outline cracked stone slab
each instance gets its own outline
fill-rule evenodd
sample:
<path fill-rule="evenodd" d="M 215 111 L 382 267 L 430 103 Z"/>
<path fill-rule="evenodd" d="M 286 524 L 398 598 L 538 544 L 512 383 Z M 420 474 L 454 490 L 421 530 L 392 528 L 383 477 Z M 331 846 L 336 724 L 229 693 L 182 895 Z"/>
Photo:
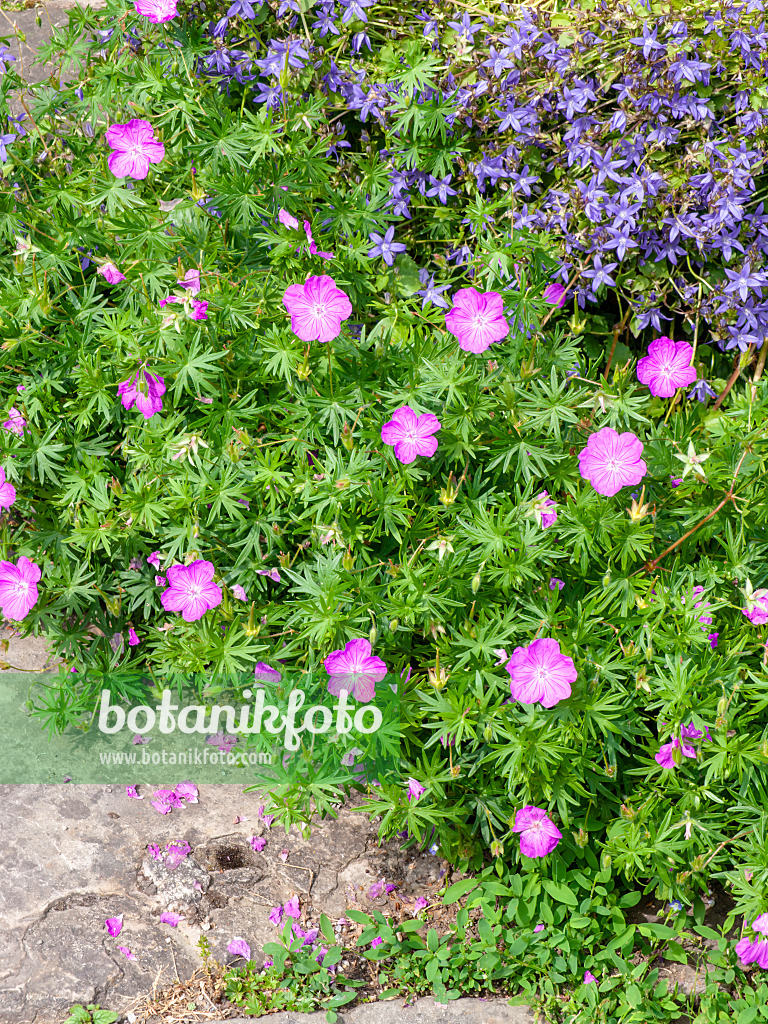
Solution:
<path fill-rule="evenodd" d="M 375 831 L 366 816 L 345 805 L 338 818 L 316 823 L 307 839 L 295 828 L 268 827 L 257 813 L 264 800 L 258 793 L 244 793 L 242 785 L 199 785 L 199 801 L 161 816 L 151 806 L 152 787 L 140 786 L 144 800 L 129 799 L 124 786 L 92 785 L 2 785 L 0 790 L 0 1024 L 60 1024 L 71 1004 L 94 1002 L 127 1015 L 149 994 L 158 978 L 161 988 L 189 977 L 201 963 L 197 941 L 205 933 L 215 958 L 225 964 L 238 962 L 226 949 L 233 937 L 245 938 L 257 963 L 263 959 L 262 944 L 276 939 L 276 929 L 268 920 L 271 909 L 296 894 L 300 900 L 303 926 L 323 912 L 338 920 L 348 908 L 393 910 L 386 895 L 368 895 L 369 888 L 383 877 L 400 879 L 411 895 L 433 895 L 447 864 L 434 856 L 400 851 L 397 842 L 378 848 Z M 189 852 L 169 864 L 148 854 L 150 843 L 163 850 L 171 843 Z M 123 914 L 121 936 L 110 938 L 103 921 Z M 183 915 L 176 929 L 159 921 L 160 914 L 168 909 Z M 254 834 L 265 838 L 265 848 L 257 854 L 249 841 Z M 117 947 L 127 946 L 137 959 L 129 961 Z M 184 781 L 170 776 L 168 785 Z"/>
<path fill-rule="evenodd" d="M 536 1018 L 532 1009 L 528 1007 L 510 1006 L 506 1001 L 495 999 L 461 998 L 444 1005 L 439 1004 L 431 997 L 424 997 L 404 1009 L 402 1000 L 398 999 L 361 1005 L 339 1013 L 338 1024 L 416 1024 L 535 1024 Z M 280 1012 L 268 1016 L 269 1024 L 319 1024 L 326 1021 L 325 1012 L 306 1014 L 287 1012 Z M 250 1024 L 254 1018 L 239 1018 L 229 1020 L 226 1024 Z"/>

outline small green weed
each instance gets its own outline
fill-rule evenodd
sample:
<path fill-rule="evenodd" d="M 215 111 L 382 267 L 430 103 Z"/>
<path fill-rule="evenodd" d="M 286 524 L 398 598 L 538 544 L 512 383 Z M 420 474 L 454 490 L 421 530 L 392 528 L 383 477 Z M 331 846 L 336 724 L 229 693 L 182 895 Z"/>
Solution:
<path fill-rule="evenodd" d="M 100 1009 L 98 1005 L 90 1004 L 86 1007 L 81 1004 L 77 1004 L 70 1008 L 70 1015 L 64 1024 L 115 1024 L 118 1018 L 118 1014 L 116 1012 L 104 1009 Z"/>

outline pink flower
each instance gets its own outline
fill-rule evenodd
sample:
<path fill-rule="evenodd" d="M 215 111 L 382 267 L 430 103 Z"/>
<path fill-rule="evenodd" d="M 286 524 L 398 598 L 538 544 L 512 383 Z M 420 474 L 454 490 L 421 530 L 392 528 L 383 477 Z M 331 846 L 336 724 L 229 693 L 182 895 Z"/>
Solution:
<path fill-rule="evenodd" d="M 129 632 L 129 646 L 135 646 L 140 644 L 140 641 L 134 629 L 131 627 L 128 632 Z"/>
<path fill-rule="evenodd" d="M 14 406 L 9 411 L 9 419 L 2 424 L 3 427 L 13 432 L 19 436 L 23 436 L 24 430 L 27 425 L 27 421 L 23 418 L 21 414 Z"/>
<path fill-rule="evenodd" d="M 417 417 L 413 410 L 407 405 L 396 410 L 393 414 L 392 419 L 383 425 L 381 435 L 384 444 L 393 445 L 396 458 L 404 464 L 411 464 L 418 456 L 432 457 L 438 448 L 438 440 L 431 435 L 442 427 L 439 421 L 432 413 L 426 413 Z"/>
<path fill-rule="evenodd" d="M 169 21 L 178 15 L 176 4 L 176 0 L 134 0 L 134 5 L 137 13 L 142 16 L 146 17 L 150 22 L 155 24 Z"/>
<path fill-rule="evenodd" d="M 14 504 L 17 495 L 14 486 L 6 481 L 5 471 L 0 466 L 0 508 L 9 508 Z"/>
<path fill-rule="evenodd" d="M 238 742 L 238 736 L 225 735 L 221 729 L 217 734 L 213 734 L 208 737 L 205 742 L 216 747 L 223 753 L 229 753 Z"/>
<path fill-rule="evenodd" d="M 314 255 L 316 254 L 323 258 L 329 259 L 333 258 L 334 254 L 330 252 L 326 252 L 318 251 L 316 243 L 314 241 L 309 221 L 305 220 L 303 224 L 309 246 L 310 254 Z"/>
<path fill-rule="evenodd" d="M 160 568 L 160 551 L 154 551 L 146 559 L 147 563 L 158 569 Z"/>
<path fill-rule="evenodd" d="M 281 578 L 280 574 L 278 570 L 274 568 L 270 570 L 257 570 L 257 574 L 262 575 L 266 575 L 275 582 L 281 582 Z"/>
<path fill-rule="evenodd" d="M 528 804 L 516 813 L 513 831 L 520 833 L 520 850 L 523 855 L 532 858 L 542 857 L 552 852 L 558 844 L 563 835 L 548 817 L 545 810 Z"/>
<path fill-rule="evenodd" d="M 177 281 L 178 285 L 190 291 L 192 295 L 196 295 L 201 290 L 200 279 L 200 272 L 195 268 L 187 270 L 183 278 Z"/>
<path fill-rule="evenodd" d="M 166 390 L 163 377 L 151 375 L 146 369 L 140 368 L 133 377 L 129 378 L 118 385 L 118 393 L 122 398 L 123 407 L 127 410 L 131 410 L 135 405 L 145 418 L 149 419 L 156 413 L 162 411 L 162 396 Z"/>
<path fill-rule="evenodd" d="M 183 845 L 173 844 L 167 844 L 166 851 L 165 866 L 170 870 L 175 870 L 186 856 L 191 852 L 191 846 L 186 841 Z"/>
<path fill-rule="evenodd" d="M 231 955 L 243 957 L 247 961 L 251 959 L 251 949 L 247 942 L 241 938 L 235 938 L 227 945 L 227 950 Z"/>
<path fill-rule="evenodd" d="M 147 850 L 151 857 L 156 860 L 159 860 L 161 855 L 159 846 L 156 844 L 148 844 Z"/>
<path fill-rule="evenodd" d="M 150 739 L 146 738 L 139 734 L 135 734 L 132 739 L 132 743 L 135 745 L 145 745 L 150 743 L 151 741 Z"/>
<path fill-rule="evenodd" d="M 144 799 L 144 797 L 138 794 L 137 789 L 135 785 L 127 785 L 126 788 L 127 797 L 135 799 Z"/>
<path fill-rule="evenodd" d="M 560 283 L 552 283 L 544 290 L 543 297 L 548 303 L 562 307 L 565 300 L 566 290 Z"/>
<path fill-rule="evenodd" d="M 160 923 L 164 923 L 168 924 L 172 927 L 177 927 L 182 918 L 181 916 L 175 913 L 166 911 L 161 914 L 159 919 Z"/>
<path fill-rule="evenodd" d="M 280 672 L 279 672 L 263 662 L 258 662 L 255 666 L 254 673 L 256 681 L 276 683 L 280 682 L 282 677 Z"/>
<path fill-rule="evenodd" d="M 278 214 L 278 221 L 285 226 L 292 229 L 299 229 L 299 224 L 298 220 L 285 210 L 281 208 Z"/>
<path fill-rule="evenodd" d="M 717 647 L 719 634 L 717 631 L 712 633 L 708 634 L 707 638 L 710 642 L 711 649 L 716 649 Z"/>
<path fill-rule="evenodd" d="M 97 273 L 103 276 L 109 284 L 115 284 L 122 280 L 126 280 L 125 275 L 122 274 L 114 263 L 110 262 L 106 262 L 97 268 Z"/>
<path fill-rule="evenodd" d="M 559 641 L 549 638 L 542 638 L 534 641 L 527 646 L 516 648 L 506 668 L 511 678 L 510 688 L 513 698 L 525 704 L 532 704 L 538 701 L 545 707 L 550 708 L 571 695 L 571 684 L 578 678 L 573 659 L 560 653 Z"/>
<path fill-rule="evenodd" d="M 597 978 L 589 971 L 585 971 L 584 976 L 584 984 L 597 983 Z"/>
<path fill-rule="evenodd" d="M 291 317 L 291 329 L 303 341 L 317 340 L 322 343 L 328 342 L 339 336 L 341 329 L 341 321 L 352 315 L 352 306 L 348 297 L 341 289 L 337 288 L 334 280 L 329 275 L 309 276 L 304 285 L 294 284 L 288 287 L 283 296 L 283 302 Z"/>
<path fill-rule="evenodd" d="M 167 583 L 166 577 L 159 575 L 155 575 L 155 582 L 156 586 L 161 586 L 166 587 Z"/>
<path fill-rule="evenodd" d="M 665 335 L 651 342 L 647 355 L 639 360 L 637 366 L 637 377 L 640 383 L 648 385 L 653 396 L 665 398 L 672 397 L 678 388 L 687 386 L 695 382 L 697 375 L 696 369 L 689 365 L 693 352 L 692 346 L 686 342 L 675 342 Z"/>
<path fill-rule="evenodd" d="M 285 913 L 292 918 L 297 919 L 300 917 L 300 908 L 298 896 L 294 896 L 284 904 Z"/>
<path fill-rule="evenodd" d="M 745 936 L 736 945 L 735 950 L 740 961 L 745 966 L 755 961 L 762 969 L 768 969 L 768 939 L 761 936 L 768 936 L 768 914 L 763 914 L 753 921 L 752 929 L 758 934 L 751 937 Z"/>
<path fill-rule="evenodd" d="M 534 933 L 538 933 L 544 930 L 545 926 L 543 923 L 540 923 L 536 925 L 534 929 L 533 928 Z"/>
<path fill-rule="evenodd" d="M 415 900 L 414 907 L 414 914 L 415 914 L 425 909 L 429 906 L 428 900 L 423 897 L 419 897 Z"/>
<path fill-rule="evenodd" d="M 424 786 L 417 780 L 413 778 L 409 778 L 407 791 L 408 801 L 417 800 L 421 797 L 426 790 Z"/>
<path fill-rule="evenodd" d="M 285 849 L 282 849 L 279 854 L 280 859 L 284 863 L 286 863 L 289 857 L 289 850 Z"/>
<path fill-rule="evenodd" d="M 590 435 L 587 445 L 579 454 L 581 476 L 590 481 L 594 489 L 600 494 L 607 496 L 613 496 L 624 486 L 639 484 L 647 472 L 647 465 L 642 459 L 643 445 L 635 435 L 629 432 L 619 434 L 611 428 L 606 427 Z"/>
<path fill-rule="evenodd" d="M 39 599 L 37 584 L 41 577 L 41 568 L 22 555 L 15 566 L 11 561 L 0 561 L 0 610 L 5 618 L 16 621 L 22 621 Z"/>
<path fill-rule="evenodd" d="M 677 488 L 683 482 L 683 478 L 676 478 L 670 477 L 672 487 Z"/>
<path fill-rule="evenodd" d="M 564 588 L 565 584 L 563 580 L 555 577 L 551 577 L 549 581 L 549 588 L 552 592 L 556 589 L 560 591 Z"/>
<path fill-rule="evenodd" d="M 165 815 L 171 813 L 172 809 L 170 805 L 160 800 L 154 800 L 150 802 L 151 806 L 160 814 Z"/>
<path fill-rule="evenodd" d="M 387 666 L 378 656 L 372 656 L 370 642 L 365 637 L 348 641 L 344 648 L 333 652 L 325 659 L 324 666 L 330 677 L 328 684 L 328 692 L 338 697 L 342 689 L 352 694 L 355 699 L 364 703 L 370 702 L 375 696 L 375 683 L 382 680 L 387 675 Z"/>
<path fill-rule="evenodd" d="M 747 606 L 741 610 L 743 613 L 753 625 L 762 625 L 768 622 L 768 589 L 757 589 L 747 599 Z"/>
<path fill-rule="evenodd" d="M 453 308 L 448 311 L 445 319 L 446 329 L 459 339 L 459 349 L 477 354 L 486 350 L 489 345 L 502 339 L 509 334 L 509 325 L 503 314 L 503 301 L 501 295 L 495 292 L 480 293 L 473 287 L 458 290 L 453 297 Z"/>
<path fill-rule="evenodd" d="M 266 840 L 262 837 L 258 837 L 254 836 L 249 839 L 249 841 L 252 847 L 255 852 L 262 852 L 266 845 Z"/>
<path fill-rule="evenodd" d="M 218 606 L 222 600 L 222 592 L 220 587 L 212 582 L 215 571 L 214 565 L 209 561 L 198 559 L 187 566 L 176 564 L 167 569 L 169 588 L 161 593 L 161 603 L 166 611 L 182 612 L 183 621 L 190 622 L 198 620 L 209 610 Z"/>
<path fill-rule="evenodd" d="M 193 312 L 190 319 L 197 320 L 203 320 L 207 319 L 207 309 L 209 305 L 209 301 L 200 301 L 192 299 L 192 303 Z"/>
<path fill-rule="evenodd" d="M 128 947 L 122 946 L 117 946 L 118 950 L 124 954 L 128 960 L 137 960 L 136 956 L 132 953 Z"/>
<path fill-rule="evenodd" d="M 231 588 L 233 596 L 242 601 L 246 601 L 247 597 L 246 593 L 244 589 L 241 585 L 235 585 Z"/>
<path fill-rule="evenodd" d="M 110 936 L 115 937 L 119 936 L 122 929 L 123 921 L 123 915 L 119 915 L 118 917 L 109 918 L 105 919 L 105 925 Z"/>
<path fill-rule="evenodd" d="M 383 939 L 380 937 L 375 937 L 371 942 L 371 948 L 375 948 L 383 944 Z"/>
<path fill-rule="evenodd" d="M 159 163 L 165 157 L 165 147 L 155 139 L 152 126 L 147 120 L 133 119 L 125 124 L 116 124 L 109 127 L 105 135 L 107 143 L 114 151 L 108 158 L 108 169 L 118 178 L 129 176 L 135 179 L 146 179 L 150 163 Z"/>
<path fill-rule="evenodd" d="M 557 520 L 556 503 L 548 497 L 548 492 L 544 489 L 533 502 L 533 510 L 542 529 L 546 529 L 553 525 Z"/>

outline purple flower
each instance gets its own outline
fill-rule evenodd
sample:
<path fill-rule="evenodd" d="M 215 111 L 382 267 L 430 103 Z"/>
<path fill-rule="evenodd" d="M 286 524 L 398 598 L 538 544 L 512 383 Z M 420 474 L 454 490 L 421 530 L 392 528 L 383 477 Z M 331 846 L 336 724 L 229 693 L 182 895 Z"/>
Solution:
<path fill-rule="evenodd" d="M 341 321 L 352 315 L 352 305 L 347 295 L 335 285 L 334 279 L 326 275 L 308 277 L 304 285 L 294 284 L 288 287 L 283 296 L 283 302 L 291 317 L 291 329 L 303 341 L 317 340 L 324 344 L 340 335 Z"/>
<path fill-rule="evenodd" d="M 525 704 L 541 703 L 545 707 L 550 708 L 571 695 L 571 685 L 577 678 L 578 674 L 572 659 L 561 653 L 559 641 L 549 638 L 539 638 L 526 646 L 516 648 L 506 668 L 511 678 L 510 688 L 513 699 Z"/>
<path fill-rule="evenodd" d="M 297 920 L 300 916 L 300 908 L 298 896 L 294 896 L 284 904 L 285 914 Z"/>
<path fill-rule="evenodd" d="M 473 287 L 458 290 L 453 298 L 454 305 L 446 315 L 445 324 L 448 331 L 458 338 L 460 349 L 476 354 L 485 351 L 489 345 L 502 339 L 509 334 L 509 325 L 503 314 L 503 301 L 501 295 L 495 292 L 480 293 Z"/>
<path fill-rule="evenodd" d="M 719 634 L 718 632 L 715 632 L 708 634 L 708 640 L 710 641 L 710 645 L 713 650 L 717 648 Z"/>
<path fill-rule="evenodd" d="M 123 916 L 122 914 L 117 917 L 109 918 L 105 919 L 105 925 L 110 936 L 115 937 L 119 936 L 122 929 L 123 921 Z"/>
<path fill-rule="evenodd" d="M 146 559 L 147 563 L 158 569 L 160 568 L 160 551 L 154 551 Z"/>
<path fill-rule="evenodd" d="M 276 569 L 272 569 L 270 570 L 257 570 L 257 574 L 267 576 L 275 582 L 281 582 L 281 577 L 279 571 Z"/>
<path fill-rule="evenodd" d="M 414 778 L 408 778 L 407 793 L 408 801 L 411 802 L 412 800 L 417 801 L 423 794 L 426 790 L 424 786 Z"/>
<path fill-rule="evenodd" d="M 151 23 L 156 24 L 165 22 L 174 19 L 178 14 L 176 4 L 176 0 L 134 0 L 134 5 L 135 9 L 138 14 L 147 18 Z"/>
<path fill-rule="evenodd" d="M 269 920 L 272 924 L 276 926 L 281 923 L 284 911 L 282 906 L 277 906 L 272 909 L 269 915 Z"/>
<path fill-rule="evenodd" d="M 103 276 L 109 284 L 115 284 L 122 280 L 126 280 L 125 275 L 122 274 L 114 263 L 110 262 L 106 262 L 97 268 L 97 273 Z"/>
<path fill-rule="evenodd" d="M 768 969 L 768 939 L 764 938 L 768 933 L 768 915 L 762 914 L 754 921 L 752 927 L 754 935 L 744 937 L 736 944 L 735 949 L 740 962 L 744 966 L 754 962 L 763 969 Z"/>
<path fill-rule="evenodd" d="M 126 788 L 127 797 L 135 799 L 144 799 L 144 797 L 138 794 L 137 789 L 135 785 L 127 785 Z"/>
<path fill-rule="evenodd" d="M 292 229 L 299 229 L 299 224 L 298 220 L 285 210 L 281 208 L 278 213 L 278 221 L 285 226 Z"/>
<path fill-rule="evenodd" d="M 262 852 L 266 845 L 266 839 L 261 837 L 252 836 L 249 841 L 252 847 L 255 852 Z M 272 919 L 270 914 L 270 920 Z M 272 922 L 275 923 L 280 923 L 278 922 Z"/>
<path fill-rule="evenodd" d="M 589 481 L 598 493 L 607 496 L 613 496 L 624 486 L 639 484 L 647 472 L 647 465 L 642 459 L 643 445 L 637 437 L 630 432 L 619 434 L 611 428 L 606 427 L 590 435 L 587 445 L 579 454 L 581 476 Z"/>
<path fill-rule="evenodd" d="M 564 581 L 560 579 L 555 577 L 551 577 L 549 581 L 549 588 L 552 592 L 556 589 L 561 591 L 565 585 Z"/>
<path fill-rule="evenodd" d="M 129 646 L 136 646 L 140 644 L 140 640 L 134 629 L 130 626 L 129 631 Z"/>
<path fill-rule="evenodd" d="M 150 163 L 159 163 L 165 157 L 165 147 L 155 139 L 152 126 L 147 120 L 133 119 L 125 124 L 117 124 L 109 127 L 105 135 L 107 143 L 115 151 L 108 157 L 108 168 L 118 178 L 129 176 L 135 179 L 146 179 Z"/>
<path fill-rule="evenodd" d="M 386 677 L 387 667 L 383 660 L 376 656 L 372 656 L 370 642 L 365 637 L 348 641 L 344 648 L 333 652 L 324 660 L 324 665 L 330 677 L 328 684 L 328 692 L 338 697 L 342 689 L 352 694 L 355 699 L 363 703 L 371 702 L 375 695 L 375 683 Z"/>
<path fill-rule="evenodd" d="M 425 909 L 429 906 L 428 900 L 424 897 L 418 897 L 415 901 L 413 911 L 414 915 Z"/>
<path fill-rule="evenodd" d="M 597 979 L 591 972 L 587 970 L 584 974 L 584 984 L 596 983 Z"/>
<path fill-rule="evenodd" d="M 197 294 L 201 291 L 200 276 L 200 271 L 195 268 L 188 269 L 183 278 L 177 281 L 178 286 L 190 291 L 193 296 Z"/>
<path fill-rule="evenodd" d="M 688 386 L 696 381 L 696 369 L 689 364 L 694 350 L 688 342 L 675 342 L 665 335 L 651 342 L 647 355 L 639 360 L 637 366 L 637 377 L 640 383 L 648 385 L 652 395 L 664 398 L 671 398 L 678 388 Z"/>
<path fill-rule="evenodd" d="M 241 957 L 247 961 L 251 960 L 251 949 L 247 942 L 243 939 L 238 937 L 230 941 L 227 947 L 227 951 L 232 955 Z"/>
<path fill-rule="evenodd" d="M 161 914 L 159 919 L 161 923 L 165 923 L 173 927 L 177 927 L 182 918 L 179 914 L 166 911 Z"/>
<path fill-rule="evenodd" d="M 710 398 L 717 397 L 717 393 L 706 380 L 702 379 L 696 381 L 688 394 L 688 399 L 692 401 L 695 399 L 701 403 L 705 402 Z"/>
<path fill-rule="evenodd" d="M 244 589 L 241 585 L 237 584 L 231 587 L 232 594 L 239 600 L 244 601 L 248 600 Z"/>
<path fill-rule="evenodd" d="M 41 568 L 22 555 L 15 566 L 11 561 L 0 561 L 0 611 L 4 618 L 16 621 L 24 619 L 39 598 L 37 584 L 41 577 Z"/>
<path fill-rule="evenodd" d="M 206 611 L 218 606 L 222 600 L 222 592 L 220 587 L 212 582 L 216 569 L 211 562 L 199 559 L 187 566 L 176 564 L 171 566 L 167 571 L 168 589 L 161 594 L 161 603 L 166 611 L 181 612 L 185 622 L 192 622 L 202 618 Z"/>
<path fill-rule="evenodd" d="M 438 440 L 431 435 L 442 427 L 437 417 L 428 412 L 417 417 L 413 410 L 407 405 L 396 410 L 389 421 L 383 425 L 381 435 L 383 444 L 393 445 L 396 458 L 404 464 L 411 464 L 418 456 L 433 457 L 438 447 Z"/>
<path fill-rule="evenodd" d="M 691 722 L 689 726 L 681 726 L 679 735 L 674 735 L 670 743 L 662 745 L 655 756 L 656 762 L 665 769 L 672 769 L 676 767 L 672 751 L 679 748 L 685 757 L 696 759 L 697 755 L 694 747 L 684 741 L 691 738 L 696 739 L 704 737 L 704 733 L 696 729 Z M 706 741 L 711 740 L 707 729 L 706 734 Z"/>
<path fill-rule="evenodd" d="M 562 837 L 562 833 L 548 817 L 546 810 L 530 805 L 526 805 L 516 813 L 513 831 L 520 833 L 520 850 L 523 855 L 530 858 L 536 858 L 545 856 L 554 850 Z"/>
<path fill-rule="evenodd" d="M 394 226 L 390 226 L 383 237 L 374 232 L 369 233 L 369 239 L 375 243 L 374 246 L 368 253 L 369 258 L 382 257 L 388 266 L 392 266 L 394 261 L 393 253 L 405 252 L 406 248 L 405 244 L 393 242 L 394 232 Z"/>
<path fill-rule="evenodd" d="M 383 944 L 383 939 L 380 937 L 375 937 L 371 942 L 371 948 L 375 948 Z"/>
<path fill-rule="evenodd" d="M 141 367 L 134 376 L 118 384 L 118 394 L 122 399 L 123 406 L 127 411 L 136 407 L 147 420 L 162 410 L 162 396 L 166 390 L 163 377 L 154 376 Z"/>

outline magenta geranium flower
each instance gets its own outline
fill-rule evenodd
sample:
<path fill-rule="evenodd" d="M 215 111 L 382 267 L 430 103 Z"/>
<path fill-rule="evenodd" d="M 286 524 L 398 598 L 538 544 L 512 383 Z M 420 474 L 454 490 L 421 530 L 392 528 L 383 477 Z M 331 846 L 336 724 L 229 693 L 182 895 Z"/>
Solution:
<path fill-rule="evenodd" d="M 129 646 L 135 646 L 140 644 L 140 640 L 137 635 L 134 629 L 131 627 L 129 630 Z"/>
<path fill-rule="evenodd" d="M 431 435 L 441 428 L 440 421 L 432 413 L 426 413 L 417 417 L 413 410 L 407 405 L 396 410 L 393 414 L 392 419 L 383 425 L 381 435 L 384 444 L 393 445 L 396 458 L 404 464 L 411 464 L 418 456 L 431 457 L 437 451 L 438 440 Z"/>
<path fill-rule="evenodd" d="M 687 726 L 682 726 L 678 735 L 673 736 L 672 741 L 661 746 L 655 758 L 658 764 L 665 769 L 672 769 L 676 767 L 673 756 L 673 750 L 679 748 L 685 757 L 696 759 L 697 755 L 695 748 L 685 740 L 704 738 L 705 741 L 711 741 L 708 729 L 705 730 L 706 734 L 697 729 L 692 722 Z"/>
<path fill-rule="evenodd" d="M 531 859 L 545 856 L 554 850 L 562 837 L 562 833 L 548 817 L 545 810 L 531 805 L 527 805 L 516 813 L 513 831 L 520 833 L 520 852 Z"/>
<path fill-rule="evenodd" d="M 329 275 L 309 276 L 304 285 L 294 284 L 288 287 L 283 296 L 283 302 L 291 317 L 291 329 L 303 341 L 317 340 L 322 343 L 330 342 L 340 334 L 342 320 L 347 319 L 352 313 L 352 306 L 348 297 L 341 289 L 337 288 L 334 280 Z"/>
<path fill-rule="evenodd" d="M 506 337 L 509 332 L 509 325 L 503 314 L 503 301 L 501 295 L 495 292 L 480 293 L 473 287 L 458 290 L 453 297 L 453 308 L 448 311 L 445 319 L 446 329 L 458 339 L 460 349 L 476 354 L 483 353 L 489 345 Z"/>
<path fill-rule="evenodd" d="M 562 307 L 565 301 L 566 289 L 560 283 L 552 283 L 544 290 L 543 297 L 548 303 Z"/>
<path fill-rule="evenodd" d="M 589 481 L 598 493 L 607 496 L 613 496 L 624 486 L 639 484 L 647 472 L 647 467 L 642 458 L 643 446 L 639 439 L 630 432 L 619 434 L 611 428 L 606 427 L 590 435 L 587 445 L 579 454 L 581 476 Z"/>
<path fill-rule="evenodd" d="M 343 649 L 336 650 L 325 659 L 324 665 L 329 675 L 328 690 L 333 696 L 339 696 L 342 689 L 352 694 L 355 699 L 363 703 L 369 702 L 374 698 L 376 682 L 380 681 L 387 675 L 387 666 L 381 658 L 372 655 L 370 642 L 365 638 L 349 640 Z"/>
<path fill-rule="evenodd" d="M 572 659 L 561 653 L 559 641 L 549 638 L 541 638 L 534 641 L 526 647 L 516 648 L 506 668 L 511 678 L 510 687 L 513 699 L 525 704 L 542 703 L 545 707 L 550 708 L 571 695 L 571 683 L 575 681 L 578 674 Z"/>
<path fill-rule="evenodd" d="M 215 573 L 215 567 L 211 562 L 204 560 L 196 560 L 188 566 L 173 564 L 167 571 L 168 589 L 161 594 L 161 602 L 166 611 L 181 612 L 184 620 L 190 622 L 200 619 L 207 611 L 219 605 L 222 600 L 222 592 L 220 587 L 212 581 Z"/>
<path fill-rule="evenodd" d="M 555 502 L 548 496 L 548 492 L 544 490 L 534 499 L 532 507 L 535 515 L 542 529 L 547 529 L 553 525 L 558 519 Z"/>
<path fill-rule="evenodd" d="M 178 286 L 190 291 L 192 295 L 198 294 L 201 289 L 200 278 L 200 271 L 195 268 L 187 270 L 183 278 L 177 281 Z"/>
<path fill-rule="evenodd" d="M 413 800 L 417 801 L 423 794 L 426 791 L 424 786 L 417 780 L 413 778 L 408 778 L 407 796 L 409 803 Z"/>
<path fill-rule="evenodd" d="M 665 398 L 672 397 L 678 388 L 687 386 L 695 382 L 697 377 L 696 369 L 689 364 L 694 351 L 688 342 L 676 342 L 665 335 L 651 342 L 647 355 L 639 360 L 637 366 L 637 377 L 640 383 L 647 385 L 654 396 Z"/>
<path fill-rule="evenodd" d="M 16 499 L 16 491 L 13 485 L 7 482 L 4 469 L 0 466 L 0 508 L 10 508 L 14 503 Z"/>
<path fill-rule="evenodd" d="M 281 208 L 278 213 L 278 219 L 281 224 L 291 229 L 299 229 L 299 221 L 287 211 Z"/>
<path fill-rule="evenodd" d="M 742 965 L 747 965 L 754 962 L 764 969 L 768 969 L 768 938 L 764 938 L 768 935 L 768 914 L 762 914 L 752 923 L 753 935 L 742 938 L 736 945 L 735 950 Z"/>
<path fill-rule="evenodd" d="M 137 13 L 142 16 L 146 17 L 150 22 L 155 24 L 164 22 L 174 19 L 178 14 L 176 0 L 134 0 L 134 5 Z"/>
<path fill-rule="evenodd" d="M 15 407 L 11 407 L 8 414 L 8 419 L 2 424 L 3 428 L 11 431 L 19 436 L 23 436 L 24 431 L 28 423 L 21 414 Z"/>
<path fill-rule="evenodd" d="M 118 385 L 118 395 L 121 396 L 123 406 L 127 411 L 136 407 L 147 420 L 162 410 L 162 396 L 166 390 L 163 377 L 151 375 L 147 370 L 142 367 L 131 377 Z"/>
<path fill-rule="evenodd" d="M 41 577 L 41 568 L 22 555 L 15 566 L 11 561 L 0 561 L 0 611 L 5 618 L 15 621 L 23 620 L 39 598 L 37 584 Z"/>
<path fill-rule="evenodd" d="M 133 119 L 125 124 L 117 124 L 109 127 L 105 135 L 107 143 L 115 152 L 111 153 L 108 159 L 109 170 L 118 178 L 129 176 L 135 179 L 142 179 L 146 178 L 150 164 L 161 162 L 165 155 L 164 145 L 155 139 L 152 125 L 147 120 Z"/>
<path fill-rule="evenodd" d="M 259 662 L 255 665 L 254 674 L 256 682 L 262 682 L 279 683 L 282 677 L 280 672 L 263 662 Z"/>
<path fill-rule="evenodd" d="M 249 841 L 252 847 L 255 852 L 262 852 L 266 845 L 266 840 L 262 837 L 258 837 L 254 836 L 249 839 Z"/>
<path fill-rule="evenodd" d="M 768 589 L 758 589 L 751 593 L 747 598 L 747 606 L 741 610 L 743 613 L 753 625 L 762 625 L 768 622 Z"/>
<path fill-rule="evenodd" d="M 110 262 L 107 262 L 97 267 L 97 273 L 101 275 L 111 284 L 115 284 L 122 280 L 126 280 L 125 275 L 122 274 L 114 263 Z"/>

